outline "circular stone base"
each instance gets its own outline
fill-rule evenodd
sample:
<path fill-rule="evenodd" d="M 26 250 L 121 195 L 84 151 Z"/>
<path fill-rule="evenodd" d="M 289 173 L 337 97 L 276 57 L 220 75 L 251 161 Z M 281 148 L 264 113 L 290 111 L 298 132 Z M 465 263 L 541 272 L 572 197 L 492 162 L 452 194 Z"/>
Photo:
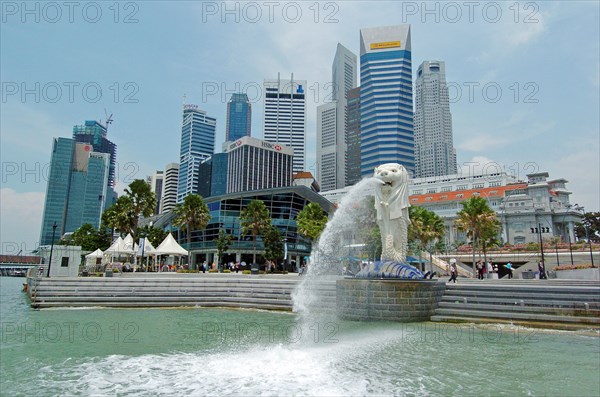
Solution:
<path fill-rule="evenodd" d="M 360 279 L 344 279 L 336 281 L 336 297 L 338 313 L 342 319 L 362 321 L 389 321 L 410 322 L 429 321 L 442 297 L 446 283 L 433 280 L 413 280 L 391 279 L 372 280 Z"/>

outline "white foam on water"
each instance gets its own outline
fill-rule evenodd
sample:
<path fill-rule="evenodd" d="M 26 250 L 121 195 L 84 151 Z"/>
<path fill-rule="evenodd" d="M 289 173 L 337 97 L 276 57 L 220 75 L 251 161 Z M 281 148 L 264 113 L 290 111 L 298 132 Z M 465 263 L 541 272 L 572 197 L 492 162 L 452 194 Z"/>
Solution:
<path fill-rule="evenodd" d="M 397 343 L 403 333 L 388 328 L 380 330 L 358 331 L 350 333 L 336 343 L 324 344 L 262 344 L 239 350 L 199 352 L 133 356 L 113 355 L 77 363 L 70 360 L 57 366 L 41 368 L 34 383 L 37 390 L 45 390 L 54 395 L 70 395 L 75 394 L 100 396 L 125 395 L 132 396 L 155 395 L 184 395 L 188 396 L 209 395 L 306 395 L 310 396 L 388 394 L 393 390 L 400 392 L 398 380 L 403 372 L 402 363 L 396 363 L 392 367 L 387 360 L 379 361 L 381 353 Z M 411 392 L 423 392 L 424 383 L 417 379 L 399 382 Z"/>

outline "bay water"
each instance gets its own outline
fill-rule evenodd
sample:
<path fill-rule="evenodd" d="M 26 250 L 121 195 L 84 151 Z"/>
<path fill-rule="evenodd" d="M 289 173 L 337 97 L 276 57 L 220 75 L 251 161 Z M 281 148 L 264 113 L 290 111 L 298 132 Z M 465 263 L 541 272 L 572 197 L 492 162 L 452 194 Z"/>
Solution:
<path fill-rule="evenodd" d="M 324 395 L 511 396 L 520 395 L 543 396 L 600 396 L 600 338 L 595 334 L 536 330 L 509 326 L 423 323 L 416 324 L 347 322 L 325 317 L 307 324 L 294 314 L 277 312 L 197 308 L 177 309 L 109 309 L 105 308 L 32 310 L 22 289 L 23 277 L 0 277 L 0 396 L 147 396 L 258 395 Z"/>

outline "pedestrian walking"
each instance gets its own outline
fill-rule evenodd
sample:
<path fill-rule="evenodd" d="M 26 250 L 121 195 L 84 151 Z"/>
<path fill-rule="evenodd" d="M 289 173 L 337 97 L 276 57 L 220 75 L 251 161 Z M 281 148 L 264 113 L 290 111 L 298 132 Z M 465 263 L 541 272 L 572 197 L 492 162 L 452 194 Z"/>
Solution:
<path fill-rule="evenodd" d="M 547 279 L 545 268 L 545 266 L 543 262 L 541 261 L 538 263 L 539 279 Z"/>
<path fill-rule="evenodd" d="M 511 279 L 513 278 L 513 270 L 512 265 L 509 261 L 506 265 L 504 265 L 508 272 L 508 278 Z"/>
<path fill-rule="evenodd" d="M 483 280 L 484 266 L 482 261 L 480 260 L 479 259 L 476 263 L 476 266 L 478 279 Z"/>
<path fill-rule="evenodd" d="M 456 283 L 457 274 L 456 259 L 452 258 L 450 260 L 450 272 L 451 276 L 448 282 L 452 282 Z"/>

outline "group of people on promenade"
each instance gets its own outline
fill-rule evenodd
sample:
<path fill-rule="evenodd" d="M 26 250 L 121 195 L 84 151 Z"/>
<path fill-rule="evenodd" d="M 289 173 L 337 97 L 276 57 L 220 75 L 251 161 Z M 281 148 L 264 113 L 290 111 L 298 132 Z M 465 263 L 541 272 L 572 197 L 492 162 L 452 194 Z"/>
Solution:
<path fill-rule="evenodd" d="M 498 265 L 490 262 L 485 263 L 481 260 L 478 260 L 475 265 L 476 270 L 478 279 L 483 280 L 485 274 L 498 273 Z M 447 281 L 456 283 L 456 279 L 458 274 L 458 271 L 456 263 L 456 259 L 452 258 L 449 260 L 450 266 L 450 279 Z M 539 279 L 547 279 L 547 277 L 544 263 L 542 261 L 538 261 L 538 267 Z M 508 279 L 513 279 L 513 266 L 510 261 L 503 265 L 507 272 Z"/>

